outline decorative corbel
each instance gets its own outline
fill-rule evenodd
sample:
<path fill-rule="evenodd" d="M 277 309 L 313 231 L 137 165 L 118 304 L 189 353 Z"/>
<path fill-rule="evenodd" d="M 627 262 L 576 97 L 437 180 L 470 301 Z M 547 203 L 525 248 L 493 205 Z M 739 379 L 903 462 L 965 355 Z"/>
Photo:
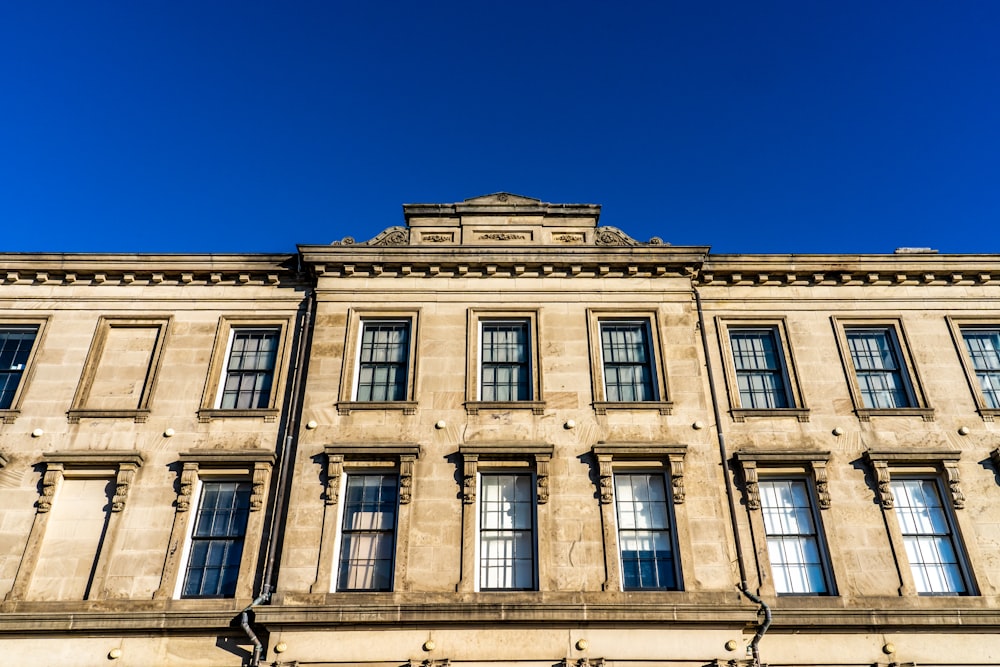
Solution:
<path fill-rule="evenodd" d="M 252 488 L 250 500 L 250 511 L 259 511 L 263 507 L 266 494 L 266 481 L 270 465 L 262 462 L 258 462 L 254 464 L 252 475 Z"/>
<path fill-rule="evenodd" d="M 889 466 L 887 461 L 881 460 L 872 460 L 871 462 L 875 473 L 880 503 L 883 509 L 894 509 L 894 497 L 891 490 L 891 479 Z"/>
<path fill-rule="evenodd" d="M 409 504 L 412 498 L 413 470 L 416 455 L 400 455 L 400 473 L 399 504 Z"/>
<path fill-rule="evenodd" d="M 336 505 L 339 501 L 339 497 L 340 483 L 343 470 L 343 464 L 344 456 L 340 454 L 327 454 L 326 484 L 324 496 L 326 505 Z"/>
<path fill-rule="evenodd" d="M 180 490 L 177 501 L 177 509 L 180 513 L 189 511 L 197 477 L 198 464 L 194 462 L 185 462 L 182 469 L 180 483 Z"/>
<path fill-rule="evenodd" d="M 56 490 L 63 476 L 64 470 L 63 464 L 59 463 L 48 463 L 42 480 L 42 487 L 40 496 L 37 505 L 37 509 L 38 513 L 46 513 L 50 511 Z"/>
<path fill-rule="evenodd" d="M 613 457 L 609 454 L 597 454 L 599 469 L 600 499 L 601 504 L 607 504 L 612 503 L 614 499 L 613 488 L 613 468 L 612 463 Z"/>
<path fill-rule="evenodd" d="M 826 461 L 820 460 L 815 460 L 811 462 L 816 491 L 819 507 L 822 509 L 828 509 L 831 505 L 831 499 L 828 487 L 828 479 L 827 474 Z"/>
<path fill-rule="evenodd" d="M 546 504 L 549 498 L 549 467 L 550 455 L 544 454 L 535 454 L 536 478 L 536 498 L 538 504 Z"/>
<path fill-rule="evenodd" d="M 684 473 L 684 453 L 668 454 L 670 469 L 670 475 L 672 490 L 672 497 L 674 504 L 683 504 L 685 500 Z"/>
<path fill-rule="evenodd" d="M 956 509 L 960 509 L 964 508 L 965 502 L 965 497 L 960 487 L 960 479 L 958 465 L 958 461 L 944 461 L 943 465 L 946 479 L 952 498 L 953 505 Z"/>
<path fill-rule="evenodd" d="M 752 510 L 757 510 L 761 508 L 758 481 L 758 472 L 755 461 L 742 461 L 742 468 L 745 485 L 746 503 L 748 508 Z"/>
<path fill-rule="evenodd" d="M 476 480 L 478 465 L 478 454 L 464 454 L 463 487 L 463 502 L 466 504 L 475 504 L 476 500 Z"/>
<path fill-rule="evenodd" d="M 112 500 L 112 512 L 120 512 L 124 509 L 130 487 L 139 465 L 128 462 L 123 462 L 119 464 L 116 479 L 116 487 L 115 494 Z"/>

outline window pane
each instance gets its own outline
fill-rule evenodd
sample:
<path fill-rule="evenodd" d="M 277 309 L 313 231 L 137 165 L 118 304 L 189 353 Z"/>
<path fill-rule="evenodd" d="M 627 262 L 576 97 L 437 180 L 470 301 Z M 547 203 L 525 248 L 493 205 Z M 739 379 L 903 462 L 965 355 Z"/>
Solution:
<path fill-rule="evenodd" d="M 530 380 L 528 341 L 528 323 L 524 321 L 507 321 L 485 322 L 481 322 L 481 385 L 480 398 L 484 401 L 519 401 L 532 399 Z"/>
<path fill-rule="evenodd" d="M 828 591 L 809 492 L 805 480 L 768 480 L 760 481 L 758 485 L 769 556 L 776 593 L 781 594 L 822 594 Z"/>
<path fill-rule="evenodd" d="M 607 401 L 633 402 L 658 400 L 654 388 L 649 341 L 648 327 L 645 322 L 619 322 L 615 323 L 601 323 L 602 351 L 606 396 Z"/>
<path fill-rule="evenodd" d="M 279 329 L 233 329 L 232 339 L 220 407 L 226 409 L 248 409 L 267 408 L 270 404 L 271 388 L 276 360 Z"/>
<path fill-rule="evenodd" d="M 535 585 L 534 489 L 532 474 L 482 474 L 480 480 L 480 588 L 484 590 L 493 589 L 533 589 Z"/>
<path fill-rule="evenodd" d="M 850 329 L 845 332 L 861 396 L 865 407 L 875 409 L 902 408 L 913 406 L 906 388 L 901 365 L 899 361 L 900 355 L 895 337 L 889 328 L 878 328 L 874 329 Z"/>
<path fill-rule="evenodd" d="M 985 405 L 990 408 L 1000 409 L 1000 330 L 972 329 L 964 329 L 962 333 L 979 383 Z"/>
<path fill-rule="evenodd" d="M 392 590 L 392 577 L 398 498 L 398 476 L 394 474 L 352 474 L 347 477 L 344 501 L 338 583 L 337 590 L 364 590 L 387 591 Z"/>
<path fill-rule="evenodd" d="M 37 332 L 37 327 L 5 327 L 0 329 L 0 409 L 8 409 L 12 406 L 14 397 L 27 363 Z"/>
<path fill-rule="evenodd" d="M 784 373 L 779 357 L 779 349 L 774 329 L 736 329 L 729 331 L 740 399 L 740 406 L 747 409 L 782 408 L 789 407 Z"/>
<path fill-rule="evenodd" d="M 203 482 L 200 501 L 192 537 L 189 561 L 182 593 L 183 597 L 231 597 L 235 594 L 250 506 L 251 485 L 247 482 Z"/>
<path fill-rule="evenodd" d="M 942 504 L 936 481 L 932 479 L 901 479 L 891 481 L 895 512 L 902 533 L 907 556 L 918 592 L 925 594 L 959 594 L 967 591 L 946 508 Z"/>
<path fill-rule="evenodd" d="M 663 475 L 654 473 L 615 474 L 614 480 L 619 544 L 621 559 L 623 586 L 626 590 L 643 588 L 664 589 L 677 589 L 677 584 L 666 490 Z"/>
<path fill-rule="evenodd" d="M 376 322 L 364 322 L 359 362 L 359 377 L 356 400 L 361 401 L 401 401 L 406 399 L 409 345 L 409 322 Z"/>

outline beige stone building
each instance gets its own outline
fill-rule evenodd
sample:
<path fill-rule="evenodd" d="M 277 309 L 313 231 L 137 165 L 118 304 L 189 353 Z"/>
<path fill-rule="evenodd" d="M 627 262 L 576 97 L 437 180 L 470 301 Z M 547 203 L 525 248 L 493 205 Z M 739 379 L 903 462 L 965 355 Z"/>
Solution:
<path fill-rule="evenodd" d="M 1000 665 L 1000 486 L 995 416 L 1000 413 L 1000 257 L 907 252 L 865 256 L 711 255 L 708 248 L 636 241 L 617 228 L 599 226 L 600 206 L 554 204 L 502 193 L 453 204 L 404 206 L 405 222 L 366 242 L 300 246 L 298 256 L 2 255 L 0 293 L 0 654 L 22 663 L 86 665 L 274 665 L 470 667 L 669 667 L 765 663 L 773 666 Z"/>

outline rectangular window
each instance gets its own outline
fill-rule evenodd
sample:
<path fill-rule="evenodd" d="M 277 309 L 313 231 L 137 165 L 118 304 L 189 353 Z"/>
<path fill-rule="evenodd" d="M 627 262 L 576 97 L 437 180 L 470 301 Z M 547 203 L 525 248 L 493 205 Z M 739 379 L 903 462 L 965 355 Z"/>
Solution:
<path fill-rule="evenodd" d="M 623 583 L 624 590 L 647 589 L 677 590 L 677 581 L 668 501 L 663 475 L 652 473 L 629 473 L 614 475 L 616 511 Z"/>
<path fill-rule="evenodd" d="M 407 382 L 410 322 L 406 321 L 364 321 L 359 355 L 356 401 L 366 402 L 407 401 Z"/>
<path fill-rule="evenodd" d="M 1000 330 L 996 329 L 974 328 L 963 328 L 961 332 L 971 359 L 973 367 L 982 395 L 985 408 L 1000 409 Z"/>
<path fill-rule="evenodd" d="M 204 481 L 201 486 L 200 501 L 191 538 L 189 559 L 182 591 L 182 597 L 204 597 L 209 598 L 234 597 L 236 590 L 250 509 L 251 486 L 250 482 L 230 481 Z"/>
<path fill-rule="evenodd" d="M 480 401 L 532 401 L 528 322 L 521 320 L 481 321 L 481 338 Z"/>
<path fill-rule="evenodd" d="M 730 338 L 741 409 L 769 409 L 789 407 L 786 379 L 781 360 L 781 349 L 776 339 L 776 331 L 772 328 L 735 328 L 730 330 Z"/>
<path fill-rule="evenodd" d="M 353 474 L 347 476 L 343 516 L 337 590 L 344 591 L 366 590 L 371 591 L 392 591 L 398 488 L 398 476 L 394 474 Z"/>
<path fill-rule="evenodd" d="M 490 473 L 480 475 L 479 526 L 479 582 L 481 590 L 531 590 L 535 588 L 535 501 L 532 475 L 523 473 L 501 474 Z"/>
<path fill-rule="evenodd" d="M 874 409 L 885 409 L 914 407 L 906 384 L 899 345 L 893 330 L 889 327 L 847 327 L 845 333 L 861 397 L 865 408 Z"/>
<path fill-rule="evenodd" d="M 824 594 L 828 592 L 823 560 L 814 513 L 807 484 L 804 480 L 768 480 L 759 482 L 760 505 L 763 515 L 765 531 L 775 590 L 779 594 Z"/>
<path fill-rule="evenodd" d="M 895 509 L 916 589 L 920 594 L 965 594 L 968 589 L 963 573 L 961 561 L 953 536 L 950 517 L 942 503 L 937 483 L 934 479 L 894 479 L 891 483 Z"/>
<path fill-rule="evenodd" d="M 653 372 L 648 322 L 617 321 L 615 322 L 601 322 L 600 328 L 605 390 L 605 400 L 612 402 L 637 402 L 658 400 Z"/>
<path fill-rule="evenodd" d="M 0 331 L 0 409 L 9 409 L 13 406 L 14 398 L 26 368 L 27 364 L 37 333 L 37 327 L 2 327 Z"/>
<path fill-rule="evenodd" d="M 268 408 L 270 403 L 274 372 L 276 364 L 280 330 L 276 328 L 234 328 L 232 332 L 230 348 L 219 405 L 223 409 L 249 409 Z"/>

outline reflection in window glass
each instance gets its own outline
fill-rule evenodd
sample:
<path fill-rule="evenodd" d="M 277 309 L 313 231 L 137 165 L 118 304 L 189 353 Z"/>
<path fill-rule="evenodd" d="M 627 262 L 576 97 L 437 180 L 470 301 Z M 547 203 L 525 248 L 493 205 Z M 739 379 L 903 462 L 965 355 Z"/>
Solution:
<path fill-rule="evenodd" d="M 661 474 L 649 473 L 615 474 L 615 498 L 624 589 L 677 589 L 677 584 L 670 522 L 664 478 Z"/>

